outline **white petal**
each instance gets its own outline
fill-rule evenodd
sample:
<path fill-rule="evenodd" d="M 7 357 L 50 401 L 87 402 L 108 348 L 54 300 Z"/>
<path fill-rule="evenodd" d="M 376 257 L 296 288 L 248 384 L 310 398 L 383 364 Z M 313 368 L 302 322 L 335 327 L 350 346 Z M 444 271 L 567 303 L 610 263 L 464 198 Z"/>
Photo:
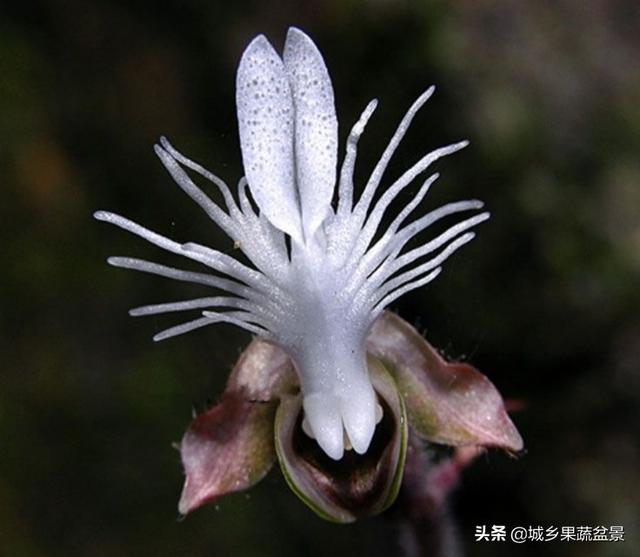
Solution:
<path fill-rule="evenodd" d="M 306 34 L 296 28 L 290 28 L 288 32 L 283 55 L 284 64 L 289 77 L 295 109 L 295 154 L 298 188 L 301 206 L 303 227 L 307 238 L 311 237 L 326 217 L 330 207 L 336 180 L 337 156 L 337 122 L 332 84 L 322 56 L 313 42 Z"/>
<path fill-rule="evenodd" d="M 260 35 L 253 40 L 243 54 L 238 68 L 236 86 L 236 97 L 240 139 L 244 168 L 251 192 L 260 209 L 277 228 L 287 233 L 300 242 L 301 236 L 299 203 L 295 185 L 293 145 L 293 102 L 289 84 L 283 62 L 264 36 Z"/>
<path fill-rule="evenodd" d="M 328 456 L 335 460 L 339 460 L 343 457 L 344 447 L 343 428 L 338 399 L 336 396 L 328 393 L 315 393 L 304 397 L 303 406 L 306 418 L 316 440 L 320 446 Z"/>

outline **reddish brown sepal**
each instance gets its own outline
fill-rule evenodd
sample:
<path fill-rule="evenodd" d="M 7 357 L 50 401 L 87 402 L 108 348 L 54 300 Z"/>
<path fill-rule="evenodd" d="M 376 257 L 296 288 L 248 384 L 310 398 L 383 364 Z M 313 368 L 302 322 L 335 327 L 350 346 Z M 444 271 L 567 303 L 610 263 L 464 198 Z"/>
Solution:
<path fill-rule="evenodd" d="M 448 363 L 438 353 L 411 325 L 392 313 L 385 312 L 375 323 L 368 339 L 368 351 L 383 361 L 394 376 L 406 405 L 410 423 L 416 432 L 426 440 L 437 443 L 456 446 L 475 445 L 499 447 L 513 452 L 522 451 L 523 440 L 505 410 L 503 399 L 488 378 L 470 365 L 463 363 Z"/>
<path fill-rule="evenodd" d="M 226 389 L 220 402 L 194 419 L 187 430 L 179 447 L 186 478 L 179 504 L 179 512 L 185 514 L 224 495 L 249 488 L 263 478 L 274 464 L 276 457 L 273 439 L 274 417 L 280 394 L 294 387 L 294 377 L 290 362 L 280 349 L 256 338 L 241 355 L 229 378 Z"/>

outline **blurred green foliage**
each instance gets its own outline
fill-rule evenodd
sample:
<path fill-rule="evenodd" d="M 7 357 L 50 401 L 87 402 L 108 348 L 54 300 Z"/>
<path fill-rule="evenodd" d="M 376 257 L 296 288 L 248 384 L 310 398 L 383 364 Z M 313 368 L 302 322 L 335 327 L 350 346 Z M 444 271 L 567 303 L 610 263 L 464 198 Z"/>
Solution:
<path fill-rule="evenodd" d="M 300 26 L 316 39 L 334 80 L 342 139 L 370 97 L 382 103 L 362 140 L 358 176 L 361 184 L 407 106 L 433 82 L 439 89 L 413 127 L 388 173 L 391 177 L 428 149 L 468 136 L 472 147 L 437 165 L 443 176 L 425 204 L 475 197 L 485 200 L 493 216 L 473 244 L 453 259 L 435 283 L 402 299 L 396 309 L 453 358 L 467 358 L 485 372 L 507 397 L 524 402 L 515 418 L 529 450 L 519 461 L 492 453 L 472 467 L 452 502 L 460 539 L 470 555 L 540 555 L 540 545 L 474 544 L 475 524 L 540 525 L 624 525 L 626 543 L 545 544 L 545 556 L 638 555 L 639 541 L 640 288 L 640 11 L 634 0 L 563 0 L 559 2 L 350 0 L 155 3 L 45 0 L 26 3 L 8 0 L 0 9 L 0 236 L 2 242 L 0 420 L 0 554 L 13 556 L 212 555 L 397 555 L 397 532 L 385 516 L 344 528 L 321 522 L 294 498 L 276 470 L 251 493 L 235 495 L 178 522 L 176 505 L 182 479 L 178 455 L 169 445 L 180 438 L 193 408 L 202 409 L 221 392 L 227 372 L 249 336 L 223 324 L 157 345 L 149 341 L 153 333 L 174 322 L 169 319 L 130 320 L 125 310 L 136 305 L 187 298 L 196 288 L 106 267 L 106 255 L 137 255 L 162 260 L 154 248 L 91 220 L 93 209 L 112 209 L 178 239 L 199 241 L 230 251 L 230 243 L 177 188 L 153 155 L 151 145 L 166 133 L 177 147 L 232 183 L 242 174 L 234 110 L 234 73 L 241 51 L 252 37 L 263 32 L 280 48 L 288 25 Z"/>

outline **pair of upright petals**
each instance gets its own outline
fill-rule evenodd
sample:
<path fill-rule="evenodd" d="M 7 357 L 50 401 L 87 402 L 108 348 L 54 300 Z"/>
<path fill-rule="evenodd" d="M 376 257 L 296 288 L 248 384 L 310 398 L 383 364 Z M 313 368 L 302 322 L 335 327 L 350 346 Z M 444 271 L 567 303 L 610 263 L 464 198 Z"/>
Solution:
<path fill-rule="evenodd" d="M 315 45 L 306 34 L 293 27 L 288 32 L 282 59 L 263 35 L 256 37 L 245 50 L 237 72 L 236 95 L 241 146 L 245 173 L 253 195 L 261 210 L 273 225 L 290 236 L 296 242 L 303 243 L 305 238 L 311 238 L 328 214 L 336 181 L 338 130 L 332 85 L 323 58 Z"/>

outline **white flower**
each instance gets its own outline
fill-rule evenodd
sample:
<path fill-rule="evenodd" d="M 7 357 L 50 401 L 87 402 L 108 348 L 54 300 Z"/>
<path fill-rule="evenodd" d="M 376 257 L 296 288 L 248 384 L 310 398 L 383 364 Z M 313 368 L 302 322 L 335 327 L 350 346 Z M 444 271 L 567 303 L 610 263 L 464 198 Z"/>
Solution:
<path fill-rule="evenodd" d="M 365 341 L 370 328 L 385 307 L 405 293 L 429 283 L 440 273 L 442 263 L 455 251 L 474 237 L 470 229 L 490 216 L 485 211 L 456 224 L 417 247 L 407 249 L 407 244 L 433 223 L 450 214 L 482 208 L 482 203 L 474 200 L 449 203 L 408 224 L 404 223 L 439 175 L 430 175 L 385 231 L 378 228 L 392 201 L 437 159 L 466 147 L 466 140 L 426 154 L 377 196 L 387 165 L 418 110 L 434 92 L 433 86 L 420 96 L 405 115 L 355 202 L 353 177 L 358 141 L 378 102 L 370 102 L 348 136 L 344 161 L 337 177 L 337 123 L 332 85 L 323 58 L 310 38 L 299 29 L 289 29 L 282 59 L 262 34 L 253 40 L 243 54 L 237 74 L 237 107 L 242 155 L 246 177 L 239 181 L 236 198 L 223 181 L 175 150 L 163 137 L 154 150 L 177 183 L 242 250 L 254 267 L 247 266 L 229 255 L 199 244 L 175 242 L 113 213 L 99 211 L 94 216 L 129 231 L 166 250 L 200 262 L 211 269 L 211 273 L 190 272 L 138 259 L 111 257 L 109 264 L 212 287 L 226 294 L 132 309 L 131 316 L 201 309 L 202 316 L 159 333 L 154 338 L 158 341 L 218 322 L 231 322 L 282 347 L 294 363 L 302 388 L 306 431 L 316 438 L 323 451 L 337 461 L 348 447 L 362 454 L 368 450 L 380 411 L 366 364 Z M 195 185 L 183 169 L 187 168 L 215 183 L 224 200 L 226 212 Z M 255 212 L 248 191 L 260 210 Z"/>

